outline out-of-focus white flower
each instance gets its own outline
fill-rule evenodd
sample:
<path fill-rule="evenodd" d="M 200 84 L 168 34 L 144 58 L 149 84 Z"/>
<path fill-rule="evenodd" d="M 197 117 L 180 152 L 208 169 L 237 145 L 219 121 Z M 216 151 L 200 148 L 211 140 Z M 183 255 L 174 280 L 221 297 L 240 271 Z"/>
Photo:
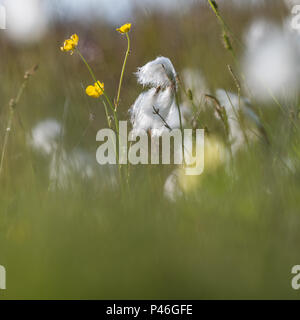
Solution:
<path fill-rule="evenodd" d="M 251 109 L 251 105 L 249 99 L 242 97 L 241 96 L 239 100 L 239 96 L 231 92 L 227 92 L 221 88 L 216 91 L 216 95 L 220 103 L 225 109 L 227 115 L 229 128 L 230 132 L 230 137 L 231 147 L 233 154 L 246 146 L 246 138 L 248 141 L 254 141 L 260 134 L 262 127 L 261 121 L 253 109 Z"/>
<path fill-rule="evenodd" d="M 267 22 L 258 21 L 253 23 L 246 35 L 247 50 L 243 60 L 243 69 L 246 81 L 251 92 L 255 98 L 264 102 L 273 101 L 273 96 L 282 101 L 288 101 L 296 96 L 299 86 L 300 72 L 299 65 L 300 51 L 297 42 L 292 34 L 284 29 Z"/>
<path fill-rule="evenodd" d="M 182 80 L 186 90 L 191 90 L 193 97 L 193 102 L 198 106 L 201 104 L 204 98 L 204 94 L 209 94 L 209 90 L 205 80 L 200 70 L 198 69 L 191 69 L 187 68 L 182 71 L 180 75 L 181 79 Z M 190 102 L 189 98 L 185 96 L 187 95 L 182 95 L 182 97 L 185 103 L 186 104 L 191 103 Z"/>
<path fill-rule="evenodd" d="M 285 3 L 288 9 L 291 9 L 294 5 L 298 5 L 300 4 L 299 0 L 284 0 Z"/>
<path fill-rule="evenodd" d="M 46 156 L 49 160 L 49 177 L 51 189 L 68 189 L 72 188 L 74 182 L 78 182 L 78 180 L 90 180 L 94 179 L 97 181 L 98 187 L 105 186 L 116 187 L 117 183 L 117 172 L 114 166 L 107 165 L 103 166 L 98 165 L 95 157 L 85 151 L 80 149 L 76 149 L 68 153 L 60 143 L 59 141 L 62 133 L 62 127 L 60 123 L 52 119 L 48 119 L 39 123 L 33 128 L 30 136 L 28 136 L 28 144 L 35 150 Z"/>
<path fill-rule="evenodd" d="M 180 169 L 176 169 L 172 171 L 172 172 L 167 178 L 164 185 L 164 194 L 165 198 L 172 202 L 175 202 L 178 198 L 182 197 L 183 193 L 180 187 L 178 179 L 179 179 L 179 175 L 181 174 L 181 170 Z"/>
<path fill-rule="evenodd" d="M 45 33 L 47 28 L 48 20 L 48 16 L 41 0 L 5 0 L 4 3 L 6 9 L 7 33 L 10 38 L 15 41 L 23 43 L 32 42 L 38 41 Z"/>
<path fill-rule="evenodd" d="M 115 169 L 107 165 L 105 166 L 99 166 L 96 161 L 95 157 L 83 150 L 77 149 L 68 154 L 63 148 L 53 155 L 49 168 L 50 189 L 71 189 L 74 183 L 78 182 L 78 180 L 83 181 L 88 181 L 94 179 L 98 187 L 115 187 L 117 184 L 117 173 Z"/>
<path fill-rule="evenodd" d="M 176 84 L 176 72 L 170 59 L 163 57 L 158 57 L 154 60 L 149 62 L 142 67 L 138 68 L 136 75 L 139 83 L 145 86 L 160 87 L 165 88 L 172 85 Z"/>
<path fill-rule="evenodd" d="M 274 23 L 270 23 L 265 20 L 260 19 L 262 20 L 257 20 L 251 24 L 247 31 L 247 32 L 244 37 L 244 41 L 246 45 L 248 51 L 254 51 L 261 45 L 263 45 L 264 38 L 268 35 L 273 34 L 277 27 Z"/>
<path fill-rule="evenodd" d="M 56 151 L 58 145 L 58 141 L 61 134 L 62 128 L 60 123 L 53 119 L 48 119 L 38 123 L 32 130 L 31 134 L 28 138 L 29 144 L 36 150 L 48 155 Z"/>
<path fill-rule="evenodd" d="M 62 189 L 66 189 L 71 186 L 71 182 L 75 180 L 73 179 L 79 178 L 84 180 L 93 178 L 95 174 L 95 159 L 94 162 L 91 155 L 81 150 L 76 150 L 69 154 L 63 149 L 55 154 L 54 154 L 51 160 L 49 170 L 49 176 L 50 182 L 52 187 L 57 187 Z"/>
<path fill-rule="evenodd" d="M 223 90 L 220 89 L 216 91 L 216 95 L 222 106 L 225 108 L 228 120 L 228 124 L 230 133 L 230 138 L 231 148 L 234 155 L 239 149 L 240 149 L 246 146 L 246 142 L 239 118 L 241 110 L 241 105 L 240 107 L 239 99 L 237 95 L 232 93 L 227 93 Z M 245 102 L 244 99 L 240 99 L 240 101 L 244 106 Z"/>

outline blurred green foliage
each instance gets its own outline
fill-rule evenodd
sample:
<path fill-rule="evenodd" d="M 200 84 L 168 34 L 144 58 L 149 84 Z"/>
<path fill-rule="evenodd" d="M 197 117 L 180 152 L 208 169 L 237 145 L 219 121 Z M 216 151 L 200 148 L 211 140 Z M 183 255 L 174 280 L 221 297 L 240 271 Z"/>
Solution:
<path fill-rule="evenodd" d="M 10 137 L 4 172 L 0 182 L 0 264 L 7 268 L 7 291 L 0 291 L 0 299 L 72 299 L 148 299 L 299 298 L 299 293 L 291 289 L 291 266 L 300 263 L 299 204 L 300 184 L 299 165 L 294 173 L 283 166 L 278 155 L 299 154 L 299 118 L 294 129 L 289 118 L 275 108 L 261 109 L 271 140 L 271 148 L 259 143 L 241 153 L 235 160 L 236 179 L 231 178 L 223 166 L 215 172 L 200 177 L 201 182 L 190 192 L 172 204 L 163 197 L 163 184 L 173 168 L 151 166 L 131 168 L 130 189 L 101 187 L 101 178 L 84 182 L 74 179 L 71 190 L 50 190 L 47 174 L 48 160 L 32 153 L 28 148 L 26 138 L 32 127 L 42 119 L 53 118 L 62 121 L 66 100 L 69 104 L 65 127 L 64 147 L 69 151 L 77 144 L 95 154 L 98 145 L 95 140 L 97 130 L 106 126 L 103 105 L 85 95 L 84 88 L 93 81 L 78 56 L 60 53 L 59 48 L 63 40 L 75 32 L 79 34 L 81 51 L 87 58 L 110 96 L 115 95 L 127 41 L 111 27 L 104 25 L 100 23 L 87 26 L 76 24 L 53 26 L 48 36 L 39 43 L 31 46 L 15 46 L 1 36 L 0 41 L 1 115 L 0 120 L 1 140 L 5 131 L 10 97 L 14 97 L 21 83 L 25 71 L 35 64 L 39 63 L 39 70 L 32 78 L 19 104 Z M 138 12 L 131 32 L 132 46 L 122 89 L 119 116 L 121 120 L 128 119 L 128 109 L 142 89 L 137 85 L 133 72 L 140 66 L 159 55 L 169 56 L 179 74 L 184 67 L 201 69 L 212 91 L 219 87 L 236 91 L 234 83 L 227 69 L 227 63 L 234 64 L 231 55 L 222 46 L 222 32 L 213 14 L 208 7 L 196 6 L 193 10 L 180 14 L 151 14 Z M 258 11 L 236 11 L 232 8 L 224 8 L 223 16 L 240 39 L 249 21 L 255 16 L 268 16 L 279 21 L 286 14 L 281 7 L 276 6 Z M 216 131 L 222 136 L 222 126 L 216 123 L 210 112 L 202 111 L 201 122 L 212 132 Z M 83 137 L 91 113 L 96 116 Z M 238 54 L 243 48 L 237 47 Z"/>

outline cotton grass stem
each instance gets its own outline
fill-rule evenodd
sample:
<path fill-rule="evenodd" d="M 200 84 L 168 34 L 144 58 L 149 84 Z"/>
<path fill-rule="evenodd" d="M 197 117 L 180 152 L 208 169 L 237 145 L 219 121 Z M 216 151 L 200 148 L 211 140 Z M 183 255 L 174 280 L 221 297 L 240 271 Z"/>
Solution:
<path fill-rule="evenodd" d="M 182 138 L 182 151 L 183 163 L 185 166 L 185 161 L 184 144 L 184 132 L 182 122 L 182 118 L 181 111 L 180 109 L 178 96 L 176 90 L 175 93 L 175 101 L 178 111 L 180 127 Z"/>
<path fill-rule="evenodd" d="M 220 14 L 218 8 L 212 3 L 215 2 L 211 0 L 207 0 L 211 8 L 215 14 L 222 27 L 222 28 L 226 35 L 227 33 L 227 31 L 233 36 L 235 40 L 239 43 L 241 47 L 244 47 L 243 43 L 236 37 L 224 20 Z"/>
<path fill-rule="evenodd" d="M 180 109 L 178 96 L 177 91 L 177 84 L 179 81 L 178 77 L 177 75 L 175 80 L 174 80 L 170 78 L 164 65 L 163 64 L 161 65 L 165 72 L 165 73 L 169 80 L 174 91 L 174 95 L 175 101 L 177 108 L 179 117 L 180 129 L 182 137 L 182 151 L 183 163 L 185 166 L 184 147 L 184 132 L 182 122 L 181 110 Z"/>

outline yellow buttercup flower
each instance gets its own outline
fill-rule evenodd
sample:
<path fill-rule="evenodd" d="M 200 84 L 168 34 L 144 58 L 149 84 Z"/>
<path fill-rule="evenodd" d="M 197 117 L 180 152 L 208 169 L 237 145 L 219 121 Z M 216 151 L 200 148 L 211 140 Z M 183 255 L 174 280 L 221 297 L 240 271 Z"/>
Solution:
<path fill-rule="evenodd" d="M 71 39 L 74 43 L 75 46 L 77 46 L 79 41 L 79 36 L 77 34 L 73 34 L 71 37 Z"/>
<path fill-rule="evenodd" d="M 130 31 L 131 27 L 131 23 L 127 23 L 125 24 L 119 28 L 116 29 L 116 31 L 120 32 L 122 34 L 128 33 Z"/>
<path fill-rule="evenodd" d="M 98 81 L 93 85 L 91 85 L 86 88 L 86 94 L 91 97 L 96 98 L 100 97 L 104 92 L 104 83 L 102 83 L 99 81 Z"/>
<path fill-rule="evenodd" d="M 62 50 L 60 51 L 66 52 L 70 51 L 71 55 L 72 55 L 74 51 L 78 44 L 79 40 L 79 38 L 77 34 L 73 34 L 70 38 L 70 39 L 65 40 L 63 45 L 60 49 Z"/>

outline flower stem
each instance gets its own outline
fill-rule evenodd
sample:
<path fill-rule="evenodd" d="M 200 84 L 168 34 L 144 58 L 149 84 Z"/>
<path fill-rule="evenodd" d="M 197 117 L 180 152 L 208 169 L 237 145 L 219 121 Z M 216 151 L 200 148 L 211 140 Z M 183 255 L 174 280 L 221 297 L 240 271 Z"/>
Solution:
<path fill-rule="evenodd" d="M 98 84 L 98 80 L 96 79 L 95 75 L 90 66 L 84 57 L 78 49 L 77 47 L 76 50 L 82 60 L 86 66 L 93 80 L 98 86 L 102 92 L 110 107 L 113 113 L 115 122 L 115 128 L 117 132 L 118 133 L 119 133 L 119 129 L 117 115 L 115 110 L 113 106 L 111 101 L 102 87 Z M 108 117 L 107 115 L 107 120 L 109 126 L 110 122 Z"/>
<path fill-rule="evenodd" d="M 113 106 L 110 99 L 109 98 L 102 87 L 99 84 L 97 79 L 96 78 L 94 73 L 86 60 L 77 47 L 76 50 L 82 60 L 86 66 L 93 80 L 98 86 L 102 92 L 111 109 L 113 113 L 115 125 L 115 127 L 117 134 L 117 141 L 116 152 L 117 164 L 119 161 L 119 150 L 118 152 L 119 144 L 119 127 L 117 115 L 116 110 Z M 104 103 L 106 114 L 108 126 L 111 127 L 110 125 L 110 121 L 109 117 L 105 103 Z M 121 166 L 119 163 L 118 166 L 120 178 L 122 181 Z"/>
<path fill-rule="evenodd" d="M 1 155 L 0 166 L 0 177 L 1 175 L 3 170 L 4 160 L 8 144 L 9 137 L 12 125 L 13 118 L 16 105 L 19 103 L 20 99 L 25 88 L 27 84 L 29 77 L 25 77 L 25 79 L 21 86 L 19 90 L 16 98 L 11 100 L 9 106 L 9 114 L 8 123 L 6 129 L 2 151 Z"/>
<path fill-rule="evenodd" d="M 123 79 L 125 69 L 129 53 L 130 53 L 130 39 L 128 35 L 128 33 L 126 33 L 127 40 L 128 44 L 127 49 L 124 60 L 120 77 L 119 85 L 117 95 L 117 97 L 115 101 L 115 111 L 117 108 L 119 103 L 120 95 Z"/>

